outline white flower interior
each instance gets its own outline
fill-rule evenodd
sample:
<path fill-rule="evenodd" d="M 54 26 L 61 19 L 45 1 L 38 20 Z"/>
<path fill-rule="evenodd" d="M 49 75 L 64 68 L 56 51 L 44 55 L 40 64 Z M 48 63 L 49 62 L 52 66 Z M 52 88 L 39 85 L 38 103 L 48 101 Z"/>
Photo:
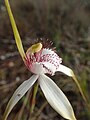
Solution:
<path fill-rule="evenodd" d="M 27 56 L 26 60 L 26 64 L 30 71 L 36 74 L 43 74 L 47 73 L 52 75 L 56 72 L 60 65 L 60 64 L 62 61 L 62 60 L 53 50 L 44 48 L 42 49 L 38 52 L 33 54 L 28 53 Z"/>

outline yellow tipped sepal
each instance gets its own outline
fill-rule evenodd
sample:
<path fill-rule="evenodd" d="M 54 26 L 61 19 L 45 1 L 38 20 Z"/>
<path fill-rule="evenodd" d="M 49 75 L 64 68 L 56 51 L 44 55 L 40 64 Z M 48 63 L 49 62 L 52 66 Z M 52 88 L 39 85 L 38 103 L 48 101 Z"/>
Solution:
<path fill-rule="evenodd" d="M 25 54 L 21 40 L 17 27 L 12 13 L 8 0 L 5 0 L 5 3 L 9 16 L 12 27 L 15 39 L 17 46 L 17 47 L 22 58 L 24 61 Z"/>
<path fill-rule="evenodd" d="M 71 74 L 72 74 L 73 81 L 74 80 L 77 85 L 82 96 L 86 103 L 87 103 L 87 100 L 85 96 L 79 83 L 74 73 L 73 74 L 73 70 Z"/>
<path fill-rule="evenodd" d="M 57 71 L 60 71 L 73 78 L 73 79 L 78 87 L 81 94 L 86 103 L 87 103 L 87 101 L 86 97 L 83 92 L 81 87 L 73 71 L 69 68 L 61 64 L 60 65 Z"/>

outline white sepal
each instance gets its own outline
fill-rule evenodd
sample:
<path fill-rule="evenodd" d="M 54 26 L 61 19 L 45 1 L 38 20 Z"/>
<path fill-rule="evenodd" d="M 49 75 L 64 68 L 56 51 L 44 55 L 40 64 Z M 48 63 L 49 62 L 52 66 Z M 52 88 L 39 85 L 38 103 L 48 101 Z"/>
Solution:
<path fill-rule="evenodd" d="M 76 120 L 75 116 L 74 115 L 73 109 L 70 103 L 64 94 L 59 88 L 52 80 L 53 79 L 51 79 L 45 75 L 40 75 L 39 79 L 39 83 L 42 90 L 46 98 L 49 103 L 53 108 L 54 109 L 62 116 L 67 119 L 72 120 Z"/>
<path fill-rule="evenodd" d="M 67 75 L 73 78 L 73 79 L 78 87 L 81 94 L 86 103 L 87 103 L 87 99 L 86 98 L 80 85 L 73 71 L 69 68 L 61 64 L 60 64 L 59 68 L 56 70 L 62 72 Z"/>
<path fill-rule="evenodd" d="M 24 95 L 32 86 L 38 78 L 38 75 L 33 75 L 32 77 L 22 83 L 16 90 L 8 103 L 8 104 L 5 111 L 4 115 L 3 120 L 6 120 L 9 114 L 13 108 L 16 104 Z"/>
<path fill-rule="evenodd" d="M 61 64 L 60 64 L 58 69 L 56 70 L 59 71 L 71 77 L 73 76 L 73 71 L 69 68 Z"/>

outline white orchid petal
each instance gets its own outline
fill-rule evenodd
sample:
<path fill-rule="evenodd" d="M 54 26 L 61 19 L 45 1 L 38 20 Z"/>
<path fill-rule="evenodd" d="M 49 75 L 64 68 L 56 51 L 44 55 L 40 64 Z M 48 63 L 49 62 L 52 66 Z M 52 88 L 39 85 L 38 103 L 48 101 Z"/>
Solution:
<path fill-rule="evenodd" d="M 33 63 L 31 69 L 30 67 L 31 72 L 35 73 L 36 74 L 44 74 L 46 72 L 44 68 L 43 70 L 43 65 L 39 64 L 41 63 L 35 62 L 37 63 Z"/>
<path fill-rule="evenodd" d="M 33 75 L 32 77 L 22 83 L 16 90 L 10 100 L 5 111 L 3 120 L 6 120 L 9 114 L 13 108 L 16 104 L 24 95 L 32 86 L 38 78 L 38 75 Z"/>
<path fill-rule="evenodd" d="M 62 72 L 67 75 L 71 77 L 73 76 L 73 71 L 69 68 L 61 64 L 60 64 L 58 69 L 56 70 Z"/>
<path fill-rule="evenodd" d="M 86 103 L 87 103 L 87 99 L 86 98 L 80 85 L 73 71 L 69 68 L 61 64 L 60 64 L 59 68 L 56 70 L 62 72 L 71 77 L 72 77 L 78 87 L 81 94 Z"/>
<path fill-rule="evenodd" d="M 61 115 L 65 118 L 71 120 L 76 120 L 76 118 L 75 118 L 73 110 L 71 105 L 68 100 L 64 94 L 59 88 L 50 78 L 45 75 L 41 75 L 39 78 L 39 83 L 42 90 L 47 100 L 52 107 Z"/>

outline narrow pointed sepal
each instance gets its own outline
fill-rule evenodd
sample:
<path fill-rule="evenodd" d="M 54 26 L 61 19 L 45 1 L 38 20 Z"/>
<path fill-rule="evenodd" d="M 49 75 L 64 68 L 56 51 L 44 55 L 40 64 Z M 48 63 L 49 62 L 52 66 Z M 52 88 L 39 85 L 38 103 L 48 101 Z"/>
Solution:
<path fill-rule="evenodd" d="M 33 75 L 31 78 L 23 82 L 16 90 L 8 103 L 8 104 L 5 111 L 3 118 L 3 120 L 6 120 L 9 114 L 13 108 L 17 103 L 24 95 L 32 86 L 38 78 L 38 75 Z"/>
<path fill-rule="evenodd" d="M 69 68 L 61 64 L 60 64 L 58 69 L 56 70 L 59 71 L 71 77 L 73 76 L 73 71 Z"/>
<path fill-rule="evenodd" d="M 59 68 L 56 70 L 59 71 L 73 78 L 73 79 L 78 87 L 81 94 L 86 103 L 87 103 L 87 100 L 85 96 L 79 83 L 73 71 L 69 68 L 61 64 L 60 64 Z"/>
<path fill-rule="evenodd" d="M 70 120 L 76 120 L 73 110 L 73 109 L 70 103 L 64 94 L 59 88 L 50 78 L 45 75 L 40 75 L 39 79 L 39 83 L 42 90 L 46 98 L 49 103 L 53 108 L 54 109 L 63 117 Z"/>
<path fill-rule="evenodd" d="M 25 54 L 22 43 L 18 30 L 13 16 L 9 3 L 9 1 L 7 0 L 5 0 L 5 3 L 9 16 L 12 27 L 15 39 L 17 46 L 17 47 L 22 58 L 24 61 L 25 55 Z"/>

